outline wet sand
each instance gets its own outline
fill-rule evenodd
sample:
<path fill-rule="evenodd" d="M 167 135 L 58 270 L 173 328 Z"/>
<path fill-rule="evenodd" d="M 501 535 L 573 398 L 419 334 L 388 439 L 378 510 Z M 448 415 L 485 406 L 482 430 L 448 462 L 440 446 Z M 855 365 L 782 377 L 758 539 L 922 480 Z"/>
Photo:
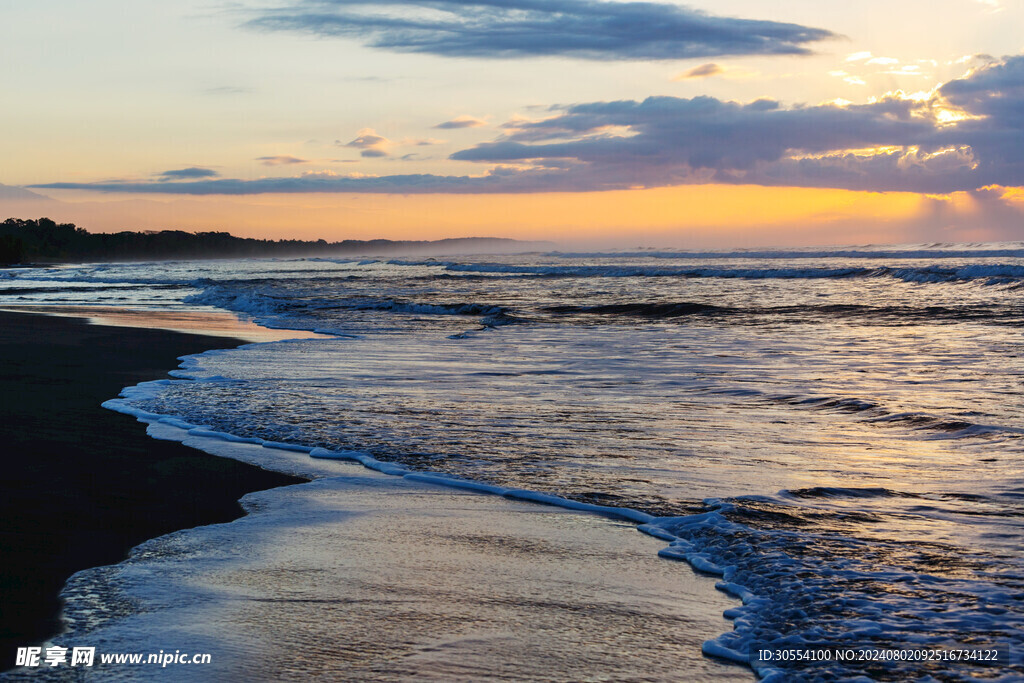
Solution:
<path fill-rule="evenodd" d="M 637 532 L 634 523 L 382 474 L 348 461 L 311 460 L 307 454 L 190 435 L 171 424 L 154 423 L 148 429 L 155 438 L 179 440 L 212 453 L 284 471 L 306 471 L 317 477 L 313 482 L 251 494 L 242 500 L 251 514 L 231 523 L 181 531 L 138 546 L 126 562 L 77 574 L 65 590 L 71 631 L 57 641 L 63 647 L 96 647 L 98 653 L 139 652 L 209 653 L 210 664 L 136 667 L 113 664 L 73 672 L 89 680 L 116 681 L 163 680 L 187 673 L 189 680 L 532 681 L 753 681 L 751 670 L 702 656 L 701 642 L 732 628 L 721 612 L 737 602 L 714 589 L 715 579 L 695 574 L 689 566 L 657 557 L 663 542 Z M 71 672 L 35 670 L 13 680 L 62 680 Z"/>
<path fill-rule="evenodd" d="M 721 612 L 737 603 L 714 589 L 714 579 L 698 576 L 686 565 L 656 557 L 663 543 L 636 531 L 634 525 L 593 515 L 381 475 L 351 463 L 337 463 L 336 474 L 301 485 L 252 494 L 243 501 L 255 512 L 229 525 L 214 525 L 167 536 L 141 546 L 125 564 L 79 574 L 66 592 L 76 632 L 60 641 L 63 646 L 96 646 L 100 652 L 164 652 L 211 653 L 212 663 L 166 670 L 110 665 L 88 671 L 95 680 L 155 680 L 187 673 L 190 680 L 529 681 L 753 681 L 750 670 L 703 657 L 700 643 L 732 627 Z M 117 620 L 96 620 L 95 613 L 129 612 Z M 259 446 L 238 446 L 262 457 Z"/>
<path fill-rule="evenodd" d="M 58 631 L 59 592 L 66 579 L 79 569 L 121 561 L 137 543 L 175 530 L 234 519 L 243 513 L 236 500 L 248 492 L 289 484 L 300 480 L 207 454 L 173 443 L 153 441 L 132 418 L 101 408 L 100 403 L 116 396 L 124 386 L 164 376 L 178 365 L 177 357 L 218 347 L 235 347 L 245 340 L 135 328 L 92 326 L 83 319 L 0 312 L 0 529 L 0 671 L 14 665 L 14 648 L 40 641 Z"/>

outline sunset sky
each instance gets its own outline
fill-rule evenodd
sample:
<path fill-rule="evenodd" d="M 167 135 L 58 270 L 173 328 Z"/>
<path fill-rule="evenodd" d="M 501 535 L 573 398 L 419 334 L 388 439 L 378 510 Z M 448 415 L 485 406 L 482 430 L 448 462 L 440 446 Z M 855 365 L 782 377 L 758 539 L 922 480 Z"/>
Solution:
<path fill-rule="evenodd" d="M 6 100 L 0 111 L 0 214 L 25 218 L 46 215 L 94 230 L 154 229 L 217 230 L 259 237 L 428 239 L 477 235 L 609 245 L 703 247 L 1024 240 L 1024 0 L 816 1 L 598 2 L 579 0 L 280 0 L 236 2 L 128 0 L 0 0 L 0 81 Z"/>

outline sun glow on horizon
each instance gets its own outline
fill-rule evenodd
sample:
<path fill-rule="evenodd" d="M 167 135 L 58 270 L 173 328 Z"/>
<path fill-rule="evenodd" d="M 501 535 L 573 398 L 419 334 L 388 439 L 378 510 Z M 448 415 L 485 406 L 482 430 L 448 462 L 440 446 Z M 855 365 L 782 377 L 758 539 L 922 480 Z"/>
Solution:
<path fill-rule="evenodd" d="M 691 185 L 676 187 L 601 192 L 467 195 L 263 195 L 256 197 L 166 199 L 133 197 L 114 201 L 69 201 L 50 208 L 51 218 L 75 222 L 90 231 L 109 232 L 175 227 L 192 231 L 221 230 L 242 236 L 275 239 L 438 239 L 452 237 L 484 236 L 577 243 L 668 244 L 707 247 L 885 242 L 904 239 L 893 227 L 911 222 L 923 210 L 928 198 L 912 193 L 880 193 L 830 189 L 771 187 L 752 185 Z"/>

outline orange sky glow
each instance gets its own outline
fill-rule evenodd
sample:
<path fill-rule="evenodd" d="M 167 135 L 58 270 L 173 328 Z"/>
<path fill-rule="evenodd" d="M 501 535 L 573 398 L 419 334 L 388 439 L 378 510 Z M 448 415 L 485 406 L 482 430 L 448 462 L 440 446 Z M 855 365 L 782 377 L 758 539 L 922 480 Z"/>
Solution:
<path fill-rule="evenodd" d="M 100 201 L 76 200 L 24 205 L 24 210 L 75 223 L 91 231 L 182 229 L 190 231 L 227 231 L 240 236 L 274 239 L 438 239 L 447 237 L 498 236 L 529 240 L 551 240 L 569 245 L 739 247 L 804 244 L 811 245 L 910 242 L 940 236 L 935 227 L 943 227 L 942 241 L 986 241 L 1004 239 L 1006 235 L 990 222 L 979 222 L 986 208 L 968 192 L 934 196 L 905 192 L 882 193 L 829 189 L 718 185 L 694 185 L 678 187 L 600 192 L 475 195 L 262 195 L 257 197 L 141 198 L 132 197 Z M 1024 206 L 1024 193 L 1018 189 L 990 189 L 1000 204 Z"/>

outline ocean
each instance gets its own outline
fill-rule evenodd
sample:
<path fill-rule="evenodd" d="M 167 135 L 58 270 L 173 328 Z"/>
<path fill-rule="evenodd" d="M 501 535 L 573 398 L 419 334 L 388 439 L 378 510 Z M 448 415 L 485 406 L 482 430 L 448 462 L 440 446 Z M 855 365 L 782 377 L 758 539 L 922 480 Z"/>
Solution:
<path fill-rule="evenodd" d="M 129 388 L 106 406 L 213 441 L 272 446 L 301 457 L 287 459 L 288 472 L 321 477 L 323 460 L 350 459 L 385 473 L 621 517 L 664 542 L 661 556 L 718 578 L 718 588 L 736 599 L 726 613 L 734 628 L 703 644 L 706 655 L 750 664 L 760 675 L 812 680 L 967 680 L 1024 678 L 1024 243 L 716 252 L 544 253 L 426 258 L 225 260 L 52 266 L 0 270 L 0 305 L 112 306 L 163 311 L 228 311 L 266 327 L 321 332 L 325 337 L 259 343 L 187 357 L 172 377 Z M 817 648 L 815 657 L 757 659 L 750 652 Z M 999 652 L 992 662 L 949 655 L 962 650 Z M 891 653 L 852 659 L 837 655 L 842 649 Z"/>

